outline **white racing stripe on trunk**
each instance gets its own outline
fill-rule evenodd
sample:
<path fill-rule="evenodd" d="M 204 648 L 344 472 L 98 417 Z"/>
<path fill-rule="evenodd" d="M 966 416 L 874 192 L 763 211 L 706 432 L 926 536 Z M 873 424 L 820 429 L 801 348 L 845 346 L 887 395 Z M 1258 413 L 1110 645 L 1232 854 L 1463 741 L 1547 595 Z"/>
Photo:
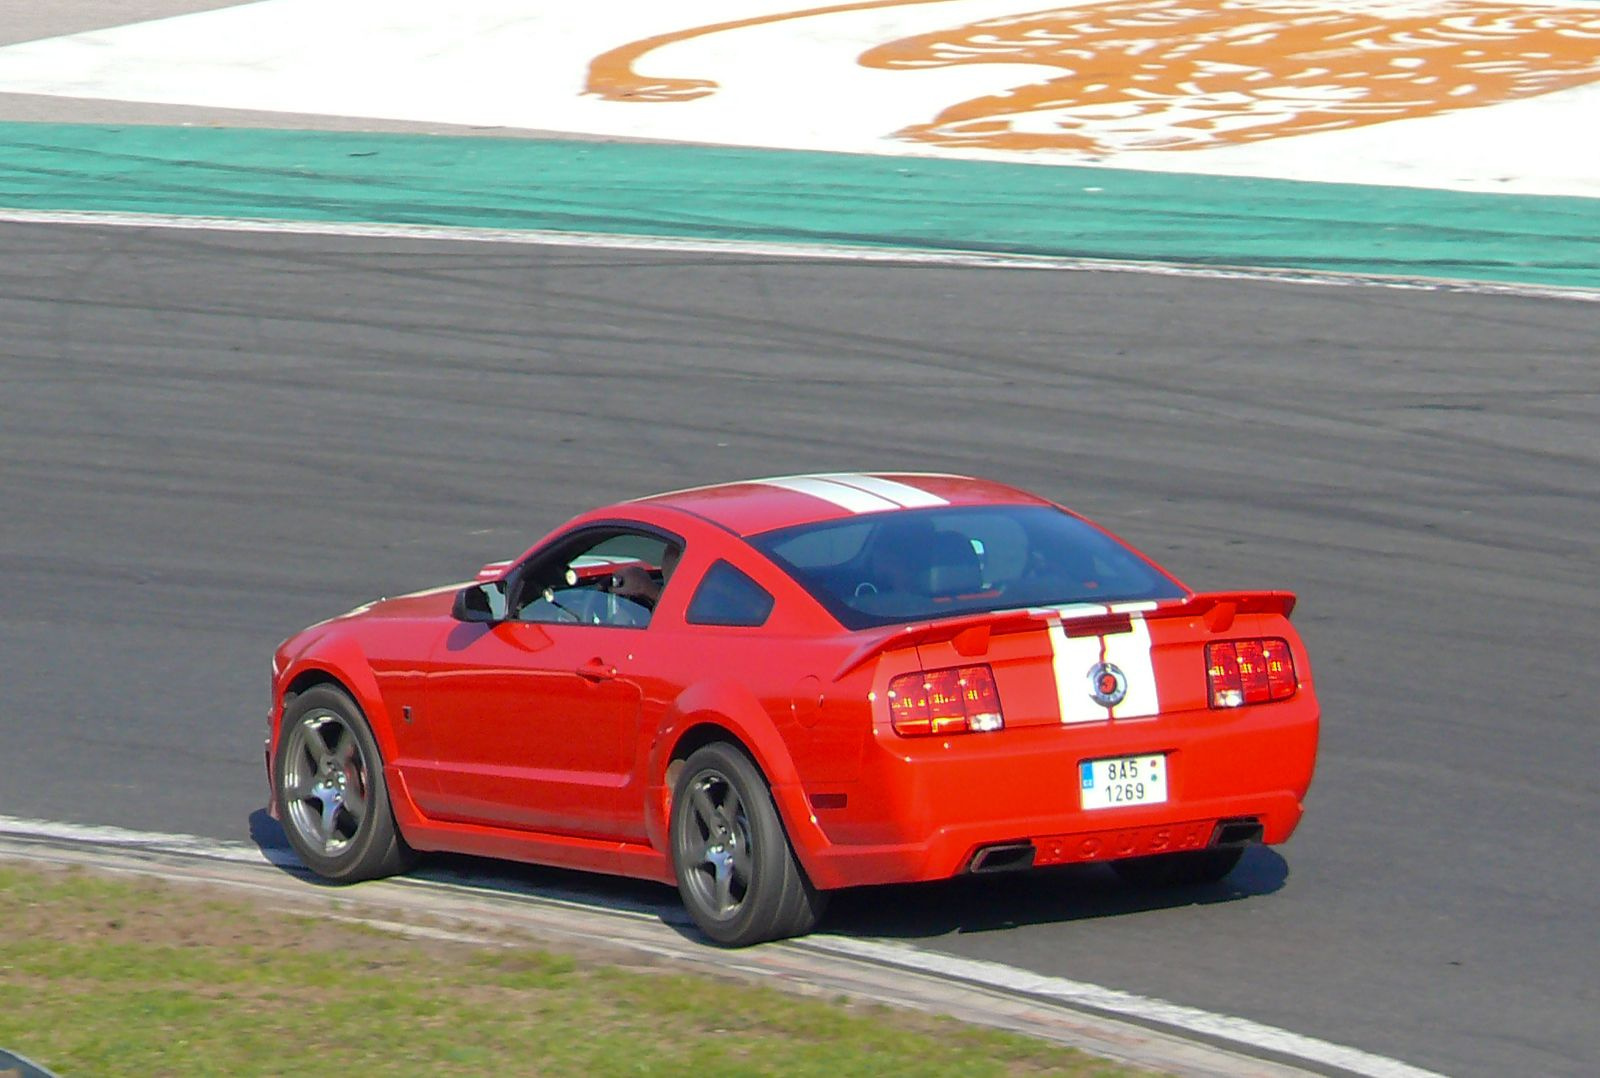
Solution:
<path fill-rule="evenodd" d="M 1124 700 L 1112 709 L 1113 719 L 1124 719 L 1154 716 L 1161 710 L 1151 654 L 1151 637 L 1148 625 L 1142 616 L 1136 613 L 1131 615 L 1131 632 L 1104 636 L 1105 660 L 1121 669 L 1126 679 L 1126 694 Z"/>
<path fill-rule="evenodd" d="M 1139 611 L 1154 607 L 1154 603 L 1126 603 L 1103 606 L 1096 604 L 1074 604 L 1042 609 L 1050 618 L 1049 636 L 1061 721 L 1067 724 L 1146 717 L 1160 713 L 1159 693 L 1153 668 L 1150 629 Z M 1109 711 L 1092 699 L 1089 671 L 1102 661 L 1116 665 L 1124 674 L 1127 686 L 1125 700 Z M 1067 635 L 1065 625 L 1075 619 L 1103 615 L 1107 613 L 1130 613 L 1131 632 L 1074 638 Z"/>
<path fill-rule="evenodd" d="M 1046 608 L 1043 612 L 1049 616 L 1048 636 L 1051 648 L 1053 672 L 1061 722 L 1065 724 L 1104 722 L 1108 717 L 1107 710 L 1093 700 L 1089 694 L 1088 672 L 1101 660 L 1101 640 L 1098 636 L 1068 637 L 1063 622 L 1072 619 L 1106 614 L 1106 607 L 1094 604 L 1074 604 L 1057 608 Z"/>
<path fill-rule="evenodd" d="M 1100 661 L 1101 642 L 1097 636 L 1069 638 L 1061 624 L 1052 622 L 1049 631 L 1054 672 L 1061 720 L 1065 724 L 1103 722 L 1108 718 L 1107 709 L 1095 702 L 1089 694 L 1088 672 Z"/>
<path fill-rule="evenodd" d="M 759 484 L 777 487 L 816 497 L 855 514 L 881 512 L 901 508 L 897 503 L 856 487 L 813 476 L 798 476 L 757 480 Z"/>
<path fill-rule="evenodd" d="M 896 503 L 903 508 L 925 508 L 948 505 L 947 500 L 917 487 L 894 480 L 872 475 L 840 473 L 821 475 L 817 478 L 850 486 L 887 499 Z"/>

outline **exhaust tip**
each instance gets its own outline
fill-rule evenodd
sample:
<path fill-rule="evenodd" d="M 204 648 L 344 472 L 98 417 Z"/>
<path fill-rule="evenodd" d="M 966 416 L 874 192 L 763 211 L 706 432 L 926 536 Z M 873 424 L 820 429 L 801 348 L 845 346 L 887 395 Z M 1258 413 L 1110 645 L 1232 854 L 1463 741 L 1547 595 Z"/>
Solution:
<path fill-rule="evenodd" d="M 1214 847 L 1237 847 L 1260 843 L 1264 836 L 1264 827 L 1259 821 L 1253 818 L 1219 821 L 1210 844 Z"/>
<path fill-rule="evenodd" d="M 1026 870 L 1032 867 L 1036 850 L 1030 841 L 987 846 L 982 848 L 974 855 L 969 868 L 970 872 L 976 874 Z"/>

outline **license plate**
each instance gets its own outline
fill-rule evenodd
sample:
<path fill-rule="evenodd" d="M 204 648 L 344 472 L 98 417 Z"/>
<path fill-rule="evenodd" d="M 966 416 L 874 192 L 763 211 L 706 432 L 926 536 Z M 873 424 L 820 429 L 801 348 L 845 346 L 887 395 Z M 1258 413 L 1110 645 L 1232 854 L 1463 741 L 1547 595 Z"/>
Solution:
<path fill-rule="evenodd" d="M 1113 808 L 1134 805 L 1163 803 L 1168 800 L 1167 771 L 1164 753 L 1083 761 L 1080 765 L 1080 788 L 1081 806 L 1084 810 Z"/>

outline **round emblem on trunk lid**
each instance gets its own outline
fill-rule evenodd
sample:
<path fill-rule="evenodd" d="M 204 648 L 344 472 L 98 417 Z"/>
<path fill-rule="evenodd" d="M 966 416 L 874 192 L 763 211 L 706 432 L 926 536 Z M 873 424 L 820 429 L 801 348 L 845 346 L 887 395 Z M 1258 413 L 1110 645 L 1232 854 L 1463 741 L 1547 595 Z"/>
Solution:
<path fill-rule="evenodd" d="M 1088 672 L 1089 694 L 1096 703 L 1107 708 L 1113 707 L 1122 702 L 1126 695 L 1127 689 L 1126 677 L 1122 670 L 1114 664 L 1102 662 L 1091 667 Z"/>

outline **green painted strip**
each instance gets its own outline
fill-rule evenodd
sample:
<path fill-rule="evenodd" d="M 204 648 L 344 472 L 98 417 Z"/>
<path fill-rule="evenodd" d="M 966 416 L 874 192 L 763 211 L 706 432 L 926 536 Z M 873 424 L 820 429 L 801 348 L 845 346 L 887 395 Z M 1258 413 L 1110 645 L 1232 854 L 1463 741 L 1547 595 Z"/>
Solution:
<path fill-rule="evenodd" d="M 0 207 L 43 210 L 88 210 L 324 221 L 400 223 L 788 242 L 825 242 L 1386 274 L 1600 288 L 1600 199 L 1530 197 L 1094 169 L 796 152 L 571 141 L 202 128 L 126 127 L 0 123 Z"/>

